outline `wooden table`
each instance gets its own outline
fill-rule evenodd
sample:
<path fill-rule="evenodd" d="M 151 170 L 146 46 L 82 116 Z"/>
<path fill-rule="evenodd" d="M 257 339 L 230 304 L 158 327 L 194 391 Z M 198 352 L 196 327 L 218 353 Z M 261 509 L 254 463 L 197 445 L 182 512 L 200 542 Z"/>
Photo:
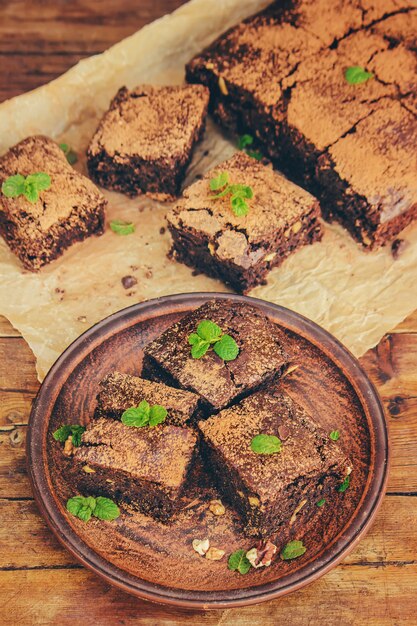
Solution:
<path fill-rule="evenodd" d="M 392 462 L 387 496 L 372 529 L 352 554 L 338 567 L 315 583 L 285 598 L 258 606 L 219 612 L 201 613 L 175 610 L 140 601 L 108 586 L 78 564 L 56 541 L 38 513 L 32 497 L 25 466 L 25 437 L 31 402 L 39 386 L 35 374 L 34 357 L 23 339 L 4 318 L 0 318 L 0 624 L 25 625 L 52 624 L 60 626 L 132 624 L 161 625 L 247 625 L 271 626 L 280 623 L 293 626 L 322 625 L 400 625 L 417 623 L 417 312 L 381 340 L 378 346 L 362 357 L 361 362 L 378 388 L 386 407 L 391 430 Z M 100 51 L 138 29 L 145 23 L 182 4 L 181 0 L 38 0 L 2 1 L 0 27 L 0 99 L 13 96 L 54 78 L 83 57 Z"/>

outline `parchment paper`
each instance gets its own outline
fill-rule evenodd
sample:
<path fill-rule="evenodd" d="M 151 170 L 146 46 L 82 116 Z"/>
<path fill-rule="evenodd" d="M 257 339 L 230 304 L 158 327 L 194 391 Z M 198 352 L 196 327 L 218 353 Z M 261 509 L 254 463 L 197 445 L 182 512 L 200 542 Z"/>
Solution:
<path fill-rule="evenodd" d="M 193 276 L 191 269 L 165 258 L 170 246 L 169 234 L 159 232 L 165 225 L 164 216 L 170 206 L 145 199 L 129 200 L 120 194 L 105 192 L 109 200 L 108 220 L 116 218 L 135 222 L 137 232 L 128 236 L 118 236 L 108 229 L 102 237 L 90 239 L 69 249 L 62 258 L 35 274 L 24 271 L 3 240 L 0 240 L 0 310 L 24 336 L 36 356 L 38 376 L 42 379 L 53 362 L 67 345 L 90 326 L 110 313 L 142 300 L 172 293 L 203 291 L 227 291 L 223 284 L 202 275 Z M 175 84 L 183 80 L 185 62 L 225 29 L 268 4 L 253 0 L 192 0 L 174 13 L 155 22 L 102 54 L 83 61 L 56 80 L 30 93 L 0 104 L 0 152 L 30 134 L 43 133 L 69 144 L 82 155 L 76 167 L 85 172 L 83 154 L 100 116 L 119 87 L 125 84 L 129 87 L 145 82 L 157 84 Z M 326 225 L 323 242 L 300 250 L 270 274 L 268 285 L 253 289 L 251 295 L 284 305 L 309 317 L 330 331 L 358 356 L 377 343 L 384 333 L 393 327 L 417 307 L 417 226 L 409 227 L 402 236 L 408 243 L 399 258 L 394 261 L 389 247 L 373 253 L 362 252 L 342 227 Z M 187 184 L 199 173 L 229 157 L 236 149 L 232 141 L 209 121 L 204 141 L 196 153 L 187 178 Z M 124 276 L 134 276 L 138 282 L 132 289 L 124 289 L 121 280 Z"/>

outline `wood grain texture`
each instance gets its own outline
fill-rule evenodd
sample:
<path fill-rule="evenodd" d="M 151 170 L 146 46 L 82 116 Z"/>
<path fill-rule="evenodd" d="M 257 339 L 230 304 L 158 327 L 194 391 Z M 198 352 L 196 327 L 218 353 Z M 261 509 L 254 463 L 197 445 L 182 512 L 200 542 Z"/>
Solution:
<path fill-rule="evenodd" d="M 57 77 L 83 58 L 101 52 L 122 39 L 132 34 L 147 23 L 179 7 L 185 0 L 141 0 L 137 2 L 129 0 L 82 0 L 2 0 L 0 4 L 1 13 L 0 28 L 0 101 L 14 96 L 37 87 Z"/>

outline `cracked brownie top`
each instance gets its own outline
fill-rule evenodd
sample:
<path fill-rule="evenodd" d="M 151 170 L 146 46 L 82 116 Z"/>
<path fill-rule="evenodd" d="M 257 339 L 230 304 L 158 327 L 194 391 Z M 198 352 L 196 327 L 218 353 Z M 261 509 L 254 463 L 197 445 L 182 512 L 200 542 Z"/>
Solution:
<path fill-rule="evenodd" d="M 235 302 L 217 301 L 210 301 L 184 317 L 159 336 L 145 348 L 145 360 L 164 382 L 175 383 L 181 387 L 196 392 L 214 409 L 219 409 L 229 404 L 238 397 L 245 395 L 267 380 L 279 375 L 289 358 L 283 347 L 284 336 L 277 326 L 269 321 L 257 308 Z M 230 335 L 237 343 L 239 350 L 238 356 L 234 360 L 224 361 L 211 349 L 201 358 L 192 358 L 191 347 L 188 340 L 191 333 L 195 333 L 198 325 L 202 320 L 210 320 L 219 326 L 224 333 Z"/>
<path fill-rule="evenodd" d="M 281 233 L 298 222 L 311 213 L 319 213 L 318 203 L 312 195 L 264 164 L 250 157 L 243 152 L 238 152 L 230 159 L 205 174 L 203 178 L 184 190 L 183 196 L 175 207 L 167 216 L 168 222 L 172 227 L 197 231 L 216 244 L 217 256 L 232 259 L 239 264 L 248 267 L 255 262 L 264 254 L 264 250 L 256 247 L 256 245 L 275 238 L 276 233 Z M 250 186 L 254 196 L 248 201 L 249 209 L 245 216 L 236 216 L 232 211 L 229 196 L 215 198 L 215 193 L 210 188 L 210 180 L 221 172 L 228 172 L 230 184 L 238 184 Z"/>

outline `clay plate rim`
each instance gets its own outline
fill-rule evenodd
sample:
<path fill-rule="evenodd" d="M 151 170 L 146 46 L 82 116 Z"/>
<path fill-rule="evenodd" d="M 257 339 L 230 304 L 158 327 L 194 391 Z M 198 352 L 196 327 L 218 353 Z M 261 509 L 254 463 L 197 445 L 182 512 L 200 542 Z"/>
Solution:
<path fill-rule="evenodd" d="M 275 304 L 251 297 L 212 292 L 170 295 L 142 302 L 116 312 L 94 325 L 74 341 L 58 358 L 49 371 L 38 392 L 31 411 L 27 439 L 27 458 L 28 472 L 37 506 L 56 537 L 79 562 L 109 583 L 139 598 L 180 608 L 199 609 L 223 609 L 251 605 L 276 598 L 296 590 L 315 580 L 335 567 L 356 545 L 371 525 L 383 499 L 387 484 L 389 460 L 389 440 L 383 406 L 376 390 L 357 360 L 337 339 L 312 321 L 295 312 Z M 364 496 L 346 528 L 324 552 L 291 575 L 286 576 L 284 585 L 279 580 L 258 586 L 224 592 L 214 591 L 207 592 L 176 589 L 154 584 L 137 578 L 108 562 L 83 542 L 69 525 L 59 509 L 47 476 L 43 444 L 43 437 L 49 421 L 49 407 L 53 405 L 60 389 L 70 373 L 79 361 L 76 355 L 87 347 L 90 351 L 115 332 L 132 325 L 138 314 L 142 317 L 147 313 L 147 319 L 176 310 L 180 311 L 192 309 L 213 298 L 229 300 L 255 305 L 284 325 L 306 337 L 331 357 L 346 373 L 369 417 L 370 435 L 373 439 L 374 457 Z"/>

